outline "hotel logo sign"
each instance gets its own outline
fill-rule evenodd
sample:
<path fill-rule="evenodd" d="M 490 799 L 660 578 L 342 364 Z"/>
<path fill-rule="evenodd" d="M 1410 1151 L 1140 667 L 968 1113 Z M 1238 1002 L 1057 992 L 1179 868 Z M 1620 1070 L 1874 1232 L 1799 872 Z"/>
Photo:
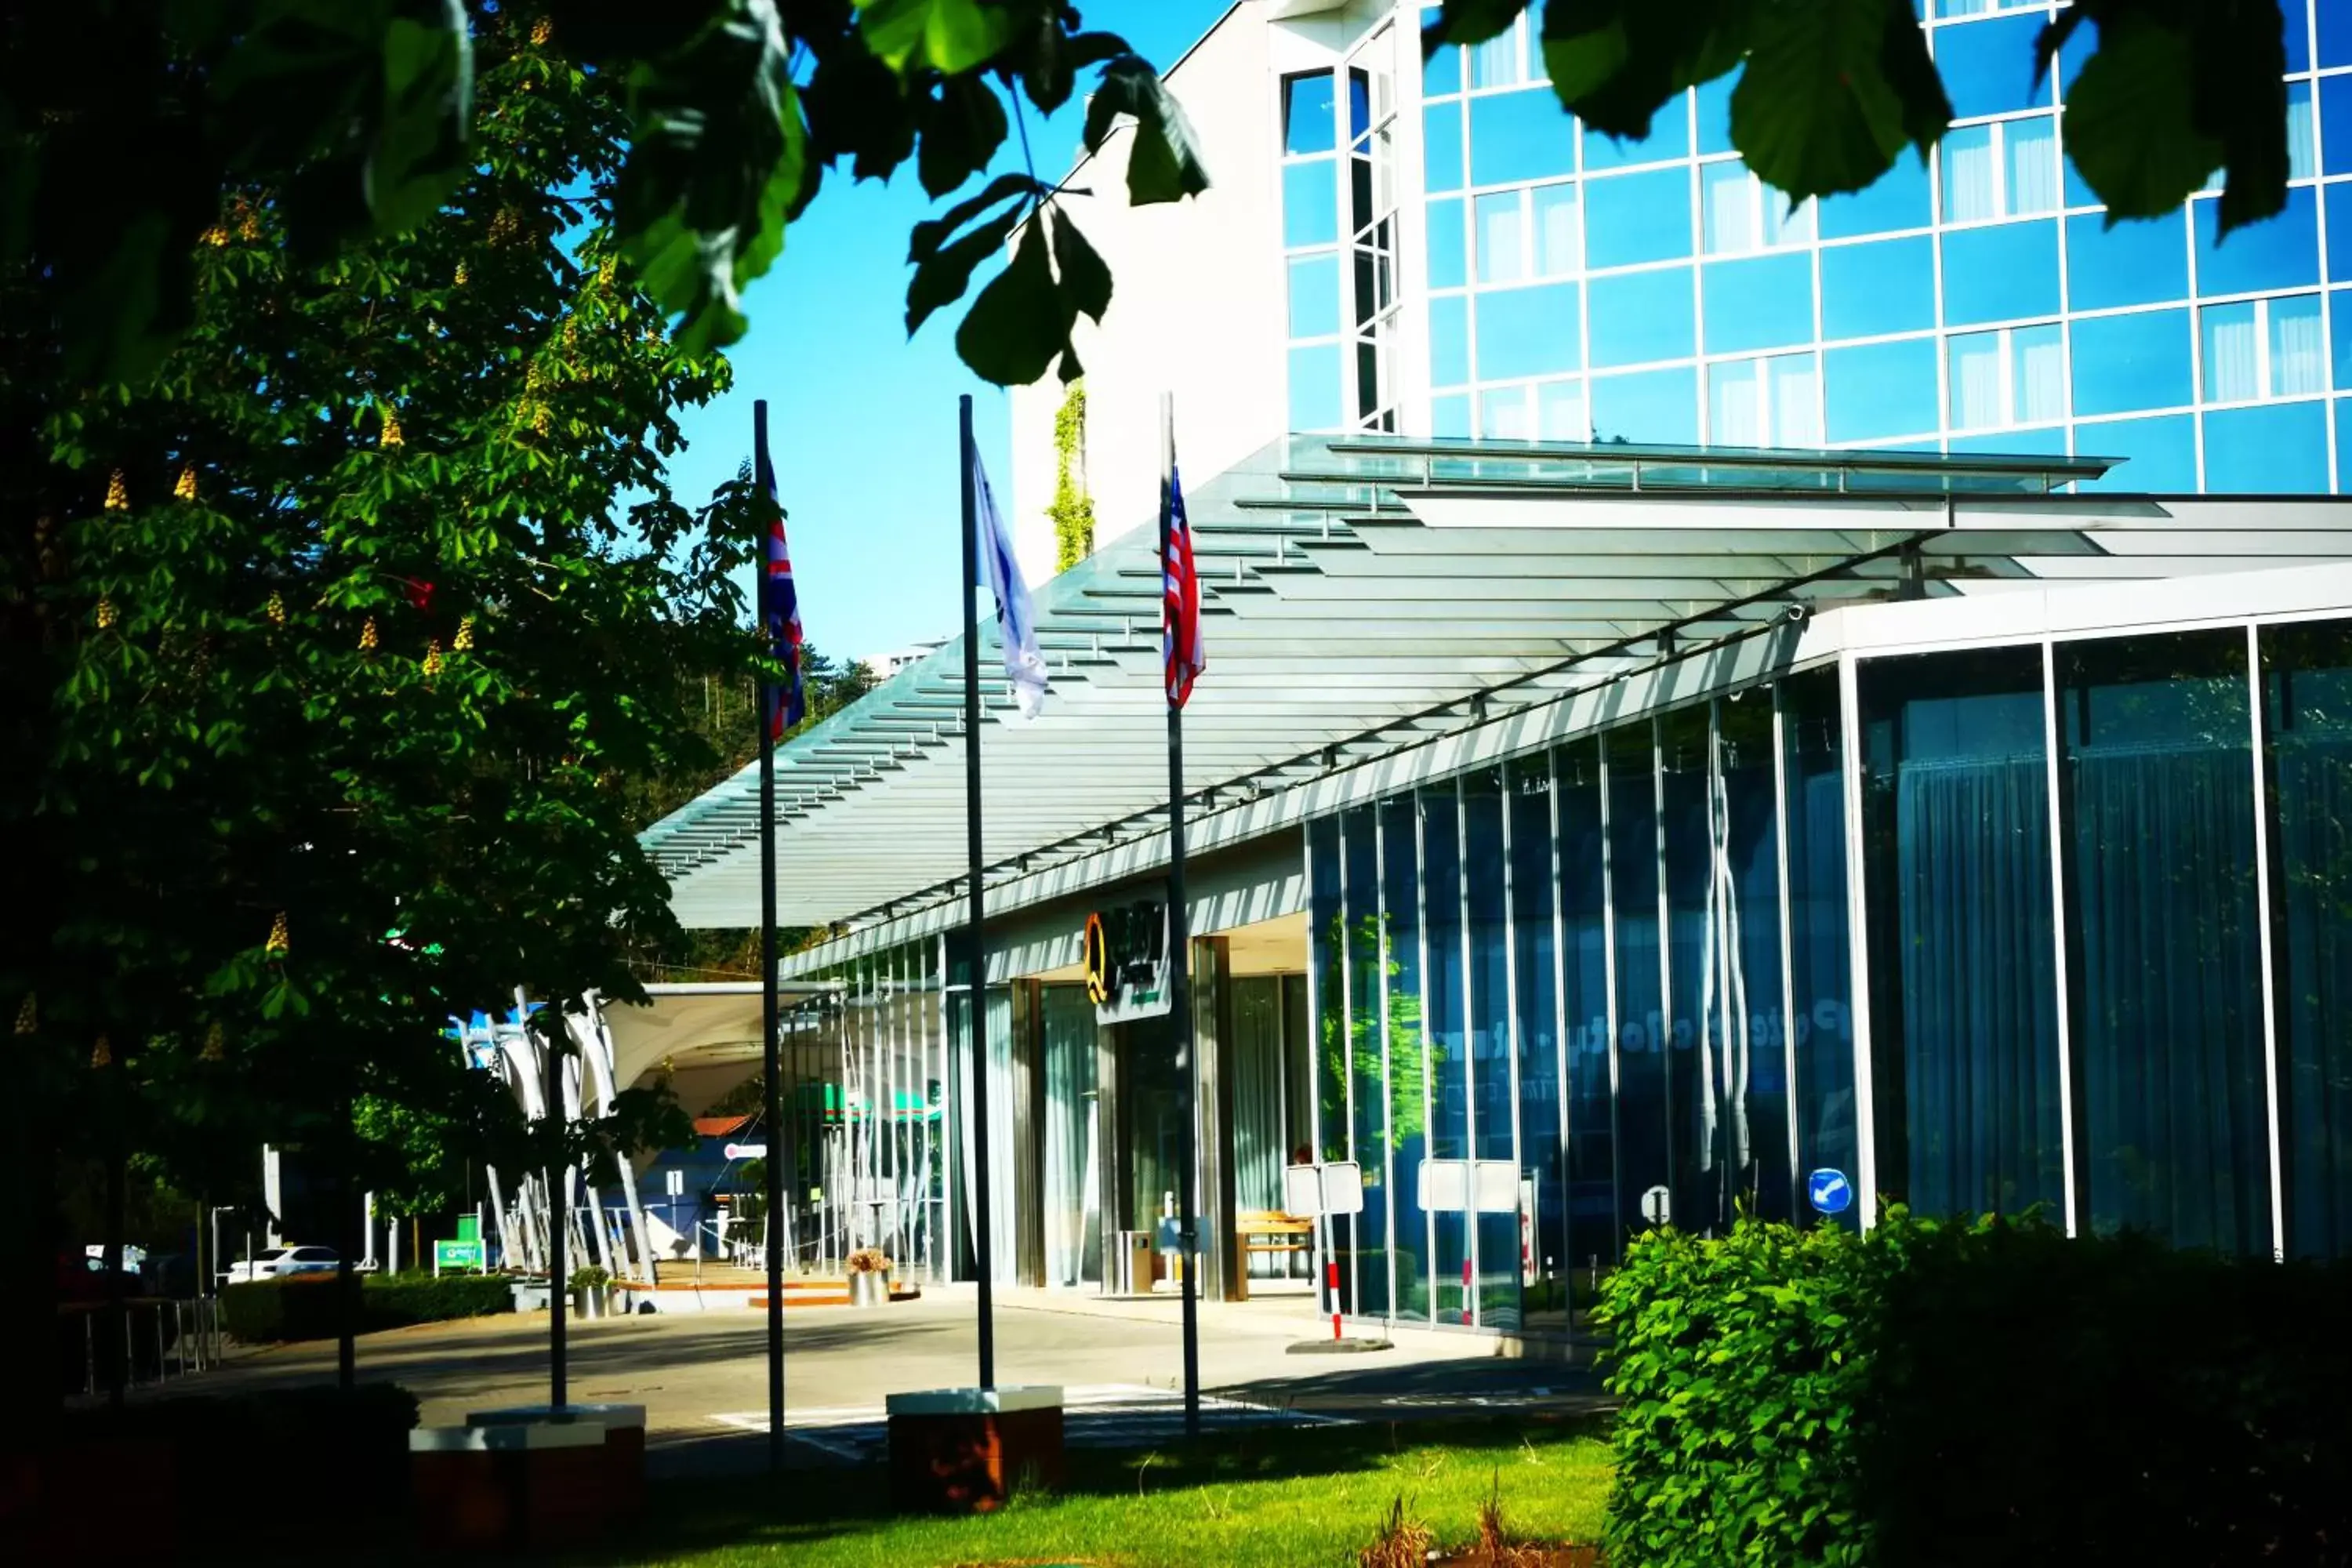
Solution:
<path fill-rule="evenodd" d="M 1098 1023 L 1109 1024 L 1163 1015 L 1169 1011 L 1168 925 L 1165 905 L 1155 901 L 1140 901 L 1122 908 L 1096 911 L 1088 916 L 1084 931 L 1084 962 L 1086 991 L 1096 1005 Z"/>

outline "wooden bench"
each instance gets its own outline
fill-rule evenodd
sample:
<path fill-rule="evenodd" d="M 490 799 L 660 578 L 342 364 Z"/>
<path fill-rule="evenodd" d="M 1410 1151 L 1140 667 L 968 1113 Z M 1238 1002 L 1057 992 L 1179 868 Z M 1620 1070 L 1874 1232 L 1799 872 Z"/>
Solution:
<path fill-rule="evenodd" d="M 1249 1258 L 1255 1254 L 1313 1252 L 1314 1223 L 1310 1220 L 1295 1217 L 1277 1211 L 1242 1211 L 1235 1224 L 1235 1300 L 1246 1300 L 1249 1287 Z"/>

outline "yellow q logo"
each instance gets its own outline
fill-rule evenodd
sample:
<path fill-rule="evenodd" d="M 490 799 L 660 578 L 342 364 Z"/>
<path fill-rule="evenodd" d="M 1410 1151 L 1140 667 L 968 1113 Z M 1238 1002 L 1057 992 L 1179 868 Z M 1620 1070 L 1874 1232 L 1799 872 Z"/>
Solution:
<path fill-rule="evenodd" d="M 1084 965 L 1086 992 L 1090 1001 L 1098 1006 L 1106 1004 L 1111 997 L 1110 963 L 1106 936 L 1099 913 L 1089 913 L 1084 931 Z"/>

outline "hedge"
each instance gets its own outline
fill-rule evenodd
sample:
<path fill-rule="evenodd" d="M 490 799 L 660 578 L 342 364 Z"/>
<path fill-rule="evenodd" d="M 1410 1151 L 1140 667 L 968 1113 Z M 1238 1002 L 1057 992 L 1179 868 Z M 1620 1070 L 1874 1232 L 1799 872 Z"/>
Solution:
<path fill-rule="evenodd" d="M 2142 1236 L 2070 1238 L 2042 1223 L 1919 1221 L 1895 1207 L 1867 1235 L 1744 1221 L 1720 1241 L 1661 1231 L 1640 1237 L 1605 1289 L 1600 1318 L 1613 1334 L 1606 1381 L 1622 1401 L 1608 1526 L 1612 1563 L 1621 1568 L 1739 1563 L 1919 1564 L 2182 1563 L 2220 1565 L 2343 1563 L 2352 1536 L 2352 1265 L 2242 1261 L 2169 1249 Z"/>
<path fill-rule="evenodd" d="M 333 1338 L 341 1331 L 335 1274 L 311 1274 L 228 1285 L 221 1292 L 225 1327 L 233 1338 L 252 1343 Z M 360 1332 L 512 1310 L 511 1283 L 502 1275 L 411 1275 L 391 1277 L 360 1276 Z"/>

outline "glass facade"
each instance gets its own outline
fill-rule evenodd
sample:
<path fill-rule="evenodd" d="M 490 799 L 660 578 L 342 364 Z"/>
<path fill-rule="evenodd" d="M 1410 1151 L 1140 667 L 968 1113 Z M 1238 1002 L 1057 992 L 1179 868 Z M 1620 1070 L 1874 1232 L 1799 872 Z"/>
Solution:
<path fill-rule="evenodd" d="M 2341 1254 L 2352 1242 L 2352 962 L 2341 912 L 2352 852 L 2352 622 L 2330 621 L 2029 643 L 1860 658 L 1654 714 L 1310 822 L 1306 832 L 1317 963 L 1347 972 L 1314 996 L 1319 1038 L 1353 1044 L 1316 1062 L 1323 1153 L 1364 1164 L 1369 1205 L 1351 1250 L 1350 1311 L 1506 1330 L 1562 1326 L 1581 1281 L 1662 1215 L 1686 1230 L 1720 1233 L 1741 1213 L 1854 1226 L 1871 1197 L 1938 1213 L 2038 1211 L 2080 1230 L 2129 1230 L 2243 1256 Z M 1824 1217 L 1811 1193 L 1831 1173 L 1856 1190 L 1855 1207 Z"/>
<path fill-rule="evenodd" d="M 1577 125 L 1550 91 L 1533 17 L 1475 49 L 1440 48 L 1421 72 L 1419 110 L 1402 122 L 1420 136 L 1425 200 L 1398 285 L 1427 322 L 1431 435 L 1772 445 L 1900 445 L 1950 451 L 2031 450 L 2127 458 L 2103 484 L 2133 490 L 2328 492 L 2352 478 L 2340 432 L 2351 426 L 2352 280 L 2352 60 L 2338 60 L 2339 5 L 2287 7 L 2290 198 L 2286 211 L 2217 243 L 2218 195 L 2208 190 L 2169 217 L 2113 224 L 2065 162 L 2064 86 L 2079 58 L 2034 85 L 2030 48 L 2051 7 L 1981 2 L 1932 5 L 1923 24 L 1957 111 L 1953 127 L 1927 161 L 1909 154 L 1871 189 L 1796 207 L 1753 178 L 1729 147 L 1727 79 L 1670 102 L 1642 143 L 1622 143 Z M 1336 237 L 1348 195 L 1327 180 L 1313 234 Z M 1389 403 L 1349 416 L 1349 427 L 1395 428 Z M 1335 362 L 1308 357 L 1293 364 L 1328 380 Z M 1336 407 L 1318 379 L 1310 413 Z"/>

